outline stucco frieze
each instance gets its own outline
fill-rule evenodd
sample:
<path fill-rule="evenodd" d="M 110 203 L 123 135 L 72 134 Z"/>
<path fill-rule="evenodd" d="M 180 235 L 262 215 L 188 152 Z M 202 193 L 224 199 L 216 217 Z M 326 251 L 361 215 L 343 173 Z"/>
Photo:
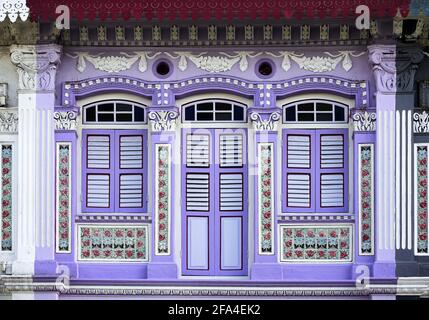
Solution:
<path fill-rule="evenodd" d="M 45 91 L 50 91 L 54 90 L 55 84 L 55 79 L 57 68 L 60 62 L 62 50 L 62 46 L 53 45 L 23 46 L 13 45 L 10 49 L 10 55 L 12 63 L 16 65 L 19 78 L 18 88 L 22 90 Z"/>
<path fill-rule="evenodd" d="M 365 52 L 340 51 L 336 54 L 325 52 L 325 56 L 316 56 L 308 57 L 304 54 L 300 54 L 293 52 L 286 51 L 282 51 L 278 54 L 274 54 L 269 52 L 266 53 L 278 58 L 283 58 L 282 63 L 282 69 L 286 72 L 292 67 L 291 60 L 298 64 L 299 68 L 308 71 L 316 73 L 331 72 L 335 70 L 340 62 L 342 62 L 342 68 L 347 72 L 351 70 L 353 66 L 352 57 L 359 57 L 365 54 Z"/>
<path fill-rule="evenodd" d="M 155 53 L 142 51 L 131 54 L 122 52 L 116 55 L 103 56 L 103 53 L 95 54 L 91 54 L 87 52 L 77 52 L 65 54 L 71 58 L 77 59 L 76 67 L 79 72 L 84 72 L 87 67 L 86 61 L 91 63 L 95 69 L 109 73 L 116 73 L 131 69 L 136 62 L 139 61 L 138 70 L 143 73 L 147 71 L 148 64 L 148 60 L 152 60 L 161 53 L 166 55 L 177 63 L 177 68 L 183 72 L 187 70 L 189 66 L 189 61 L 198 69 L 211 73 L 221 73 L 231 71 L 234 66 L 238 65 L 239 70 L 243 72 L 247 71 L 249 66 L 249 60 L 265 54 L 281 60 L 281 65 L 284 72 L 288 72 L 292 66 L 292 61 L 296 63 L 300 69 L 315 73 L 332 72 L 336 70 L 340 63 L 345 72 L 349 72 L 353 67 L 353 58 L 357 58 L 367 53 L 366 52 L 340 51 L 334 53 L 326 52 L 321 56 L 307 56 L 303 53 L 299 53 L 286 51 L 274 52 L 259 52 L 247 51 L 219 52 L 215 54 L 209 54 L 206 52 L 194 53 L 186 51 L 166 52 L 159 52 Z"/>
<path fill-rule="evenodd" d="M 86 61 L 90 62 L 94 67 L 95 69 L 109 73 L 117 73 L 123 71 L 129 70 L 138 60 L 139 64 L 138 68 L 140 72 L 146 72 L 148 63 L 146 61 L 153 59 L 161 53 L 159 52 L 152 54 L 149 52 L 144 51 L 140 51 L 133 54 L 123 53 L 119 56 L 109 55 L 111 56 L 102 56 L 102 53 L 94 55 L 87 52 L 76 52 L 72 54 L 68 53 L 66 55 L 74 59 L 77 59 L 76 67 L 79 72 L 84 72 L 87 66 Z"/>

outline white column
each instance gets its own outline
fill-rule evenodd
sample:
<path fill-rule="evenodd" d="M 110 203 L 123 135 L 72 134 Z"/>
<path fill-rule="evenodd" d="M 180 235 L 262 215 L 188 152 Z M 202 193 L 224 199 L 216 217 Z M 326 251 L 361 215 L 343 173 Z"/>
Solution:
<path fill-rule="evenodd" d="M 413 108 L 413 99 L 408 100 L 414 93 L 414 78 L 418 64 L 424 57 L 419 49 L 410 47 L 400 48 L 395 45 L 374 45 L 369 47 L 369 58 L 374 74 L 376 86 L 377 128 L 376 147 L 377 145 L 376 164 L 376 259 L 374 265 L 374 278 L 394 278 L 396 274 L 395 252 L 398 246 L 406 245 L 407 229 L 411 215 L 410 164 L 410 157 L 409 153 L 411 141 L 410 129 L 411 123 L 407 125 L 407 121 L 411 121 L 410 113 L 404 109 Z M 406 95 L 407 99 L 403 99 Z"/>
<path fill-rule="evenodd" d="M 55 100 L 55 77 L 61 54 L 61 47 L 54 45 L 42 45 L 38 46 L 11 46 L 11 60 L 16 66 L 19 77 L 18 106 L 19 121 L 18 128 L 18 201 L 17 260 L 13 266 L 13 274 L 54 273 L 56 268 L 54 260 L 55 239 L 54 234 L 54 165 L 54 122 L 53 115 Z"/>

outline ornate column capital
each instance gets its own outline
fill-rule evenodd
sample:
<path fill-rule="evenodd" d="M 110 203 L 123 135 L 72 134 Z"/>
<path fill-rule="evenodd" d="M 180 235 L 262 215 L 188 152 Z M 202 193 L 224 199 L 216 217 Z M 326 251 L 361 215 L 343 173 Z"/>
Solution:
<path fill-rule="evenodd" d="M 395 45 L 374 45 L 368 47 L 369 53 L 369 61 L 374 73 L 376 84 L 377 92 L 386 94 L 407 93 L 412 93 L 414 88 L 414 78 L 419 64 L 422 60 L 424 56 L 422 50 L 416 47 L 399 47 Z"/>
<path fill-rule="evenodd" d="M 13 45 L 10 49 L 10 55 L 12 63 L 16 65 L 19 78 L 19 90 L 38 91 L 53 91 L 55 86 L 55 81 L 56 71 L 61 59 L 62 47 L 58 45 Z"/>
<path fill-rule="evenodd" d="M 281 117 L 281 108 L 250 108 L 248 111 L 248 116 L 252 122 L 253 126 L 256 131 L 275 131 L 277 128 L 277 124 Z"/>
<path fill-rule="evenodd" d="M 352 119 L 354 126 L 355 133 L 356 132 L 374 132 L 376 129 L 376 110 L 374 109 L 355 109 L 354 111 L 353 109 Z"/>
<path fill-rule="evenodd" d="M 163 131 L 175 131 L 176 125 L 176 120 L 179 116 L 179 112 L 177 107 L 162 108 L 160 107 L 150 107 L 148 111 L 148 118 L 151 124 L 152 131 L 156 132 Z"/>

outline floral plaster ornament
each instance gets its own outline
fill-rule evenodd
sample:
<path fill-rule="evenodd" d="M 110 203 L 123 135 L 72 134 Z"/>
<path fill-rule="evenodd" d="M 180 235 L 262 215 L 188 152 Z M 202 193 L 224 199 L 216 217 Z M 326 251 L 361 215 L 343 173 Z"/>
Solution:
<path fill-rule="evenodd" d="M 18 16 L 20 17 L 22 21 L 26 21 L 28 18 L 30 10 L 29 9 L 26 4 L 26 0 L 0 0 L 0 22 L 2 22 L 8 17 L 12 23 L 16 22 Z"/>

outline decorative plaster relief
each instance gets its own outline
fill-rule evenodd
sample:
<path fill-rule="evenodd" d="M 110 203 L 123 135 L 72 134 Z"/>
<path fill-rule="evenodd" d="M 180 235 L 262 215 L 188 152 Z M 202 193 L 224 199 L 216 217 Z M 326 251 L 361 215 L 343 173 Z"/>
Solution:
<path fill-rule="evenodd" d="M 238 51 L 233 54 L 230 54 L 223 52 L 218 53 L 224 56 L 203 56 L 207 53 L 205 52 L 195 55 L 190 52 L 174 52 L 174 54 L 166 53 L 169 56 L 174 59 L 179 59 L 179 63 L 178 66 L 179 70 L 184 71 L 186 70 L 188 66 L 187 59 L 194 63 L 197 68 L 210 72 L 223 72 L 231 70 L 234 65 L 239 61 L 239 66 L 242 73 L 248 69 L 248 58 L 253 58 L 262 54 L 262 52 L 255 54 L 253 52 L 243 51 Z"/>
<path fill-rule="evenodd" d="M 163 110 L 159 111 L 149 111 L 148 113 L 148 117 L 151 123 L 152 127 L 152 131 L 175 131 L 176 121 L 179 115 L 180 114 L 176 111 L 168 110 Z"/>
<path fill-rule="evenodd" d="M 7 97 L 7 84 L 3 83 L 0 83 L 0 106 L 5 106 Z"/>
<path fill-rule="evenodd" d="M 248 70 L 249 64 L 249 59 L 257 57 L 263 54 L 264 52 L 255 53 L 252 51 L 236 51 L 232 53 L 221 52 L 217 55 L 207 55 L 207 52 L 195 54 L 191 52 L 183 51 L 177 51 L 172 53 L 168 52 L 162 52 L 173 59 L 178 59 L 178 69 L 181 71 L 186 71 L 188 67 L 188 60 L 192 62 L 197 68 L 212 73 L 220 73 L 230 71 L 238 62 L 240 71 L 244 72 Z M 352 51 L 340 51 L 336 54 L 325 52 L 327 57 L 314 56 L 312 57 L 307 57 L 303 54 L 298 54 L 294 52 L 280 51 L 278 55 L 269 51 L 264 53 L 277 58 L 283 58 L 282 67 L 285 72 L 289 71 L 291 67 L 291 60 L 297 63 L 301 69 L 316 73 L 330 72 L 335 70 L 340 62 L 343 68 L 347 72 L 351 70 L 353 66 L 352 57 L 361 57 L 365 52 L 356 53 Z M 78 59 L 77 64 L 77 68 L 79 72 L 84 72 L 86 68 L 86 61 L 89 61 L 96 69 L 110 73 L 114 73 L 129 70 L 136 61 L 140 60 L 139 67 L 139 72 L 145 72 L 147 69 L 147 60 L 154 58 L 161 53 L 160 51 L 150 56 L 150 52 L 141 51 L 132 55 L 122 52 L 120 56 L 105 56 L 101 53 L 97 55 L 91 55 L 87 52 L 77 52 L 73 54 L 67 54 L 70 58 Z"/>
<path fill-rule="evenodd" d="M 375 131 L 376 129 L 376 112 L 361 111 L 354 114 L 353 114 L 352 118 L 354 125 L 354 130 L 357 131 Z"/>
<path fill-rule="evenodd" d="M 420 112 L 422 113 L 417 112 L 413 114 L 413 125 L 414 133 L 429 133 L 429 114 L 425 111 Z"/>
<path fill-rule="evenodd" d="M 10 48 L 11 56 L 11 61 L 16 65 L 19 78 L 19 89 L 24 90 L 54 90 L 56 71 L 60 61 L 62 49 L 59 45 L 54 45 L 22 46 L 14 45 Z"/>
<path fill-rule="evenodd" d="M 317 73 L 329 72 L 334 71 L 339 63 L 342 62 L 342 66 L 344 70 L 348 72 L 352 69 L 353 65 L 351 57 L 359 57 L 365 54 L 365 52 L 355 53 L 352 51 L 339 51 L 338 54 L 334 54 L 327 52 L 324 53 L 330 57 L 321 57 L 319 56 L 307 57 L 303 54 L 297 54 L 294 52 L 284 51 L 280 51 L 278 55 L 268 52 L 265 53 L 277 58 L 281 57 L 283 58 L 282 65 L 283 70 L 287 72 L 291 67 L 291 59 L 298 64 L 301 69 L 312 72 Z"/>
<path fill-rule="evenodd" d="M 77 124 L 77 116 L 78 116 L 77 112 L 73 111 L 61 111 L 57 112 L 54 112 L 55 128 L 55 130 L 76 130 Z"/>
<path fill-rule="evenodd" d="M 121 51 L 122 56 L 106 56 L 102 57 L 103 53 L 96 55 L 92 55 L 87 52 L 76 52 L 73 54 L 68 54 L 66 55 L 74 59 L 78 59 L 76 67 L 78 71 L 82 73 L 86 70 L 86 61 L 90 62 L 96 69 L 110 73 L 117 73 L 122 71 L 129 70 L 139 59 L 139 71 L 144 73 L 147 69 L 147 60 L 153 59 L 161 53 L 159 52 L 152 55 L 150 53 L 152 52 L 139 51 L 141 52 L 135 52 L 135 55 L 130 55 Z"/>
<path fill-rule="evenodd" d="M 423 58 L 423 52 L 418 48 L 398 48 L 395 46 L 383 45 L 385 46 L 375 45 L 369 47 L 369 60 L 372 66 L 375 75 L 377 91 L 381 93 L 393 93 L 398 92 L 403 93 L 408 92 L 412 92 L 414 88 L 414 78 L 419 64 Z"/>
<path fill-rule="evenodd" d="M 269 115 L 269 116 L 264 118 L 264 116 L 257 112 L 251 112 L 249 115 L 251 121 L 252 121 L 254 129 L 257 131 L 275 131 L 277 128 L 277 124 L 281 117 L 281 113 L 279 112 L 274 112 Z"/>
<path fill-rule="evenodd" d="M 2 22 L 8 17 L 12 23 L 16 22 L 18 16 L 20 17 L 22 21 L 26 21 L 28 18 L 30 10 L 26 4 L 26 0 L 2 0 L 0 3 L 0 22 Z"/>
<path fill-rule="evenodd" d="M 0 111 L 0 133 L 15 133 L 17 132 L 18 124 L 18 117 L 17 113 L 13 112 L 7 111 L 4 109 Z"/>

